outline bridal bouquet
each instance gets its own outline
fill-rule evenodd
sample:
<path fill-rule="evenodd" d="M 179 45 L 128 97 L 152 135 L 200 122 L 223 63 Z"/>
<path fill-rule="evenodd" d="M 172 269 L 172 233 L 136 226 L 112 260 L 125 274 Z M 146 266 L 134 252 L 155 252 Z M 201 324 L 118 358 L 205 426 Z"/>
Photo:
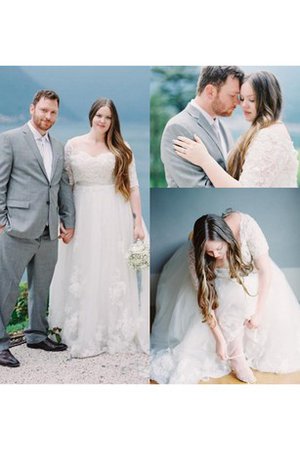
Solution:
<path fill-rule="evenodd" d="M 148 268 L 150 264 L 150 259 L 149 248 L 143 241 L 139 240 L 137 240 L 137 241 L 133 243 L 128 252 L 127 257 L 129 267 L 135 270 L 139 270 L 141 269 Z"/>

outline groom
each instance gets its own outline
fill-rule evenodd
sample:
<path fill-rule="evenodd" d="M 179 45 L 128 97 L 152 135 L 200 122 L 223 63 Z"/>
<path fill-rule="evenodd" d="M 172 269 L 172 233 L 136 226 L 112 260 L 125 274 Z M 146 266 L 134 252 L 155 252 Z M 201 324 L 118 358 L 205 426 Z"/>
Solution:
<path fill-rule="evenodd" d="M 164 165 L 166 180 L 169 187 L 212 187 L 211 183 L 204 171 L 199 167 L 187 161 L 176 154 L 173 147 L 173 140 L 180 136 L 184 136 L 193 139 L 195 134 L 199 136 L 214 159 L 226 170 L 226 160 L 227 154 L 233 143 L 232 138 L 218 117 L 229 117 L 239 102 L 239 94 L 244 74 L 237 66 L 206 66 L 202 70 L 198 80 L 196 97 L 190 101 L 184 110 L 169 120 L 164 130 L 161 141 L 161 158 Z"/>
<path fill-rule="evenodd" d="M 9 350 L 9 337 L 6 330 L 18 296 L 18 285 L 27 266 L 29 291 L 28 302 L 29 326 L 25 333 L 28 347 L 48 351 L 63 351 L 68 347 L 64 344 L 54 342 L 47 337 L 47 306 L 48 294 L 57 258 L 58 229 L 59 225 L 58 220 L 60 215 L 60 235 L 67 244 L 74 234 L 75 215 L 72 192 L 67 175 L 63 169 L 64 163 L 63 145 L 47 133 L 57 119 L 59 107 L 59 97 L 54 91 L 42 90 L 36 94 L 30 106 L 31 120 L 21 127 L 1 134 L 0 139 L 0 336 L 0 366 L 19 367 L 19 362 Z"/>

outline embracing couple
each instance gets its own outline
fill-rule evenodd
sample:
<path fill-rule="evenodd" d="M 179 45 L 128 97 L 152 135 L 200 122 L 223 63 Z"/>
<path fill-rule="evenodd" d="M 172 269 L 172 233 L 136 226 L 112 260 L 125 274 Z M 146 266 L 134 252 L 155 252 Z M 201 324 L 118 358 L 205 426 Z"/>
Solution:
<path fill-rule="evenodd" d="M 29 323 L 25 335 L 28 348 L 54 352 L 67 350 L 67 344 L 73 357 L 93 356 L 103 352 L 147 351 L 148 340 L 146 323 L 148 291 L 138 288 L 136 273 L 129 268 L 125 255 L 134 240 L 146 238 L 146 230 L 142 219 L 139 189 L 133 153 L 121 134 L 117 110 L 112 100 L 104 98 L 96 100 L 91 107 L 89 114 L 90 129 L 88 133 L 71 139 L 65 147 L 50 135 L 49 131 L 56 121 L 59 109 L 59 97 L 54 91 L 42 90 L 35 95 L 30 108 L 31 119 L 22 127 L 2 133 L 0 139 L 0 366 L 17 367 L 21 364 L 9 350 L 9 336 L 6 329 L 17 300 L 19 284 L 26 267 L 29 287 L 28 306 Z M 47 314 L 50 283 L 49 326 L 62 328 L 65 343 L 58 343 L 47 337 L 49 328 Z M 58 234 L 61 239 L 58 246 Z"/>
<path fill-rule="evenodd" d="M 297 154 L 285 125 L 280 120 L 282 97 L 280 86 L 275 76 L 267 71 L 256 72 L 246 76 L 241 69 L 235 66 L 207 66 L 202 69 L 198 82 L 196 96 L 183 110 L 168 122 L 163 133 L 161 143 L 161 156 L 164 166 L 168 187 L 297 187 Z M 237 105 L 241 106 L 245 118 L 250 124 L 249 129 L 240 137 L 235 145 L 230 134 L 219 117 L 230 117 Z"/>

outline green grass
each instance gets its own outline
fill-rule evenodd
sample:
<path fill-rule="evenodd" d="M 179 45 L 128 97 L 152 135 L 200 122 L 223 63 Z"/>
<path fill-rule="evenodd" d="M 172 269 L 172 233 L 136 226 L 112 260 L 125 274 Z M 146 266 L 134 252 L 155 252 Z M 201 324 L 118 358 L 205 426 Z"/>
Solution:
<path fill-rule="evenodd" d="M 22 331 L 26 328 L 28 324 L 28 320 L 25 320 L 25 321 L 12 325 L 8 325 L 7 328 L 7 333 L 10 334 L 15 333 L 21 331 Z"/>
<path fill-rule="evenodd" d="M 17 303 L 12 314 L 11 320 L 7 327 L 8 335 L 23 330 L 27 327 L 28 323 L 28 307 L 27 303 L 28 299 L 28 286 L 26 282 L 22 282 L 19 286 L 19 294 Z"/>

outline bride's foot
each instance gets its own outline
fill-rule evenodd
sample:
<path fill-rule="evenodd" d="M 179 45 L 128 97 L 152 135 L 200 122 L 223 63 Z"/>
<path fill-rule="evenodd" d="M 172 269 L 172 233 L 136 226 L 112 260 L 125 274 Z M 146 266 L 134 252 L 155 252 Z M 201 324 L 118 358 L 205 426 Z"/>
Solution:
<path fill-rule="evenodd" d="M 256 382 L 256 379 L 251 369 L 248 365 L 246 359 L 244 355 L 242 355 L 235 357 L 231 357 L 231 366 L 233 371 L 238 379 L 246 383 L 251 383 L 251 384 Z"/>

